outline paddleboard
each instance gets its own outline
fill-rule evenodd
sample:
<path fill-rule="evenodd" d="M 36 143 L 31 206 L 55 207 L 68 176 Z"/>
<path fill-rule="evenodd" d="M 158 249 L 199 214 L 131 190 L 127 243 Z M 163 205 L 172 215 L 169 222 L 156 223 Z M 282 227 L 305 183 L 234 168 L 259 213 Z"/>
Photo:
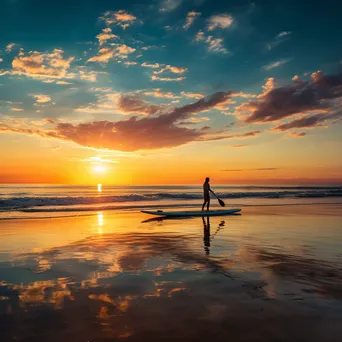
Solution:
<path fill-rule="evenodd" d="M 152 211 L 144 210 L 140 212 L 142 212 L 147 214 L 160 216 L 167 217 L 188 217 L 201 216 L 199 217 L 208 216 L 222 216 L 237 213 L 241 211 L 241 209 L 231 209 L 227 210 L 223 210 L 203 211 L 170 211 L 168 212 L 160 210 L 156 211 Z"/>

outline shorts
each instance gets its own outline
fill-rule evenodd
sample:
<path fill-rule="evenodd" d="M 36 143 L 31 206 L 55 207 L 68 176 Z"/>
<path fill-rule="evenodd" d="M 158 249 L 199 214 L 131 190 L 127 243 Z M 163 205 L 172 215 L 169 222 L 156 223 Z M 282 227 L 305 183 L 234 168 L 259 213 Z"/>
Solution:
<path fill-rule="evenodd" d="M 210 201 L 210 197 L 209 192 L 208 194 L 204 194 L 204 200 L 205 202 Z"/>

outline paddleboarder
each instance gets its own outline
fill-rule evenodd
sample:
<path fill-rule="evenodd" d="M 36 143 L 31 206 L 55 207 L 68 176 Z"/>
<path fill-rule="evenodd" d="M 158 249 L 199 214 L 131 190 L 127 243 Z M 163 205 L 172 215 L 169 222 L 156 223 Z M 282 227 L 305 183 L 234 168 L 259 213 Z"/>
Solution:
<path fill-rule="evenodd" d="M 210 192 L 214 193 L 213 192 L 210 187 L 210 181 L 209 177 L 207 177 L 204 182 L 203 186 L 204 202 L 202 206 L 202 211 L 203 211 L 206 204 L 207 204 L 207 209 L 209 212 L 210 200 Z"/>

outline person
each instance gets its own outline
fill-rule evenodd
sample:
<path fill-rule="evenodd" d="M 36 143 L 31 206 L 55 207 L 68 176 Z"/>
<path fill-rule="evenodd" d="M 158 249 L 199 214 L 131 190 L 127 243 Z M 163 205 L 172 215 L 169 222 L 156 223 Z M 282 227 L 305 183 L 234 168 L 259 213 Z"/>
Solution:
<path fill-rule="evenodd" d="M 203 205 L 202 206 L 202 211 L 203 211 L 206 204 L 207 204 L 207 209 L 209 212 L 210 200 L 210 192 L 214 192 L 211 190 L 209 182 L 210 182 L 210 180 L 207 176 L 203 185 L 204 201 Z"/>

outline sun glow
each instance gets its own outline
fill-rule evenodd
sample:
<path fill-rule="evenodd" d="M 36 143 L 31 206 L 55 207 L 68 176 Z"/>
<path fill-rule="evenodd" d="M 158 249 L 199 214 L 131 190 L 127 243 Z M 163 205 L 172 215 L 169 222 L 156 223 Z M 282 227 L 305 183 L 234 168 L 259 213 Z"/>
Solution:
<path fill-rule="evenodd" d="M 94 172 L 99 173 L 104 173 L 106 169 L 105 168 L 102 164 L 96 164 L 98 165 L 94 165 L 92 169 L 93 169 Z"/>
<path fill-rule="evenodd" d="M 102 192 L 102 184 L 97 184 L 97 190 L 98 192 Z"/>

